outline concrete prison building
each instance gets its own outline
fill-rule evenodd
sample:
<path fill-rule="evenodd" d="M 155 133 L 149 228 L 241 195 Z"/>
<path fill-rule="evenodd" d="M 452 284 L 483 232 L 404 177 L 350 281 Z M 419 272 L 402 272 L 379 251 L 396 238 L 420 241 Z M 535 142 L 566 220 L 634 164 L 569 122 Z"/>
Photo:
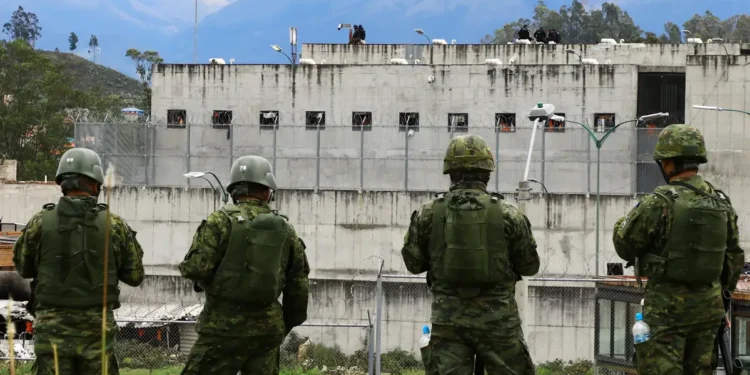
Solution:
<path fill-rule="evenodd" d="M 566 121 L 549 121 L 537 132 L 529 176 L 543 182 L 550 194 L 521 202 L 533 226 L 543 264 L 539 276 L 517 285 L 527 339 L 535 361 L 594 359 L 598 338 L 616 343 L 612 356 L 625 356 L 630 306 L 612 303 L 607 324 L 597 321 L 594 307 L 602 302 L 591 281 L 568 281 L 607 273 L 608 267 L 620 262 L 611 245 L 612 224 L 636 203 L 635 194 L 649 192 L 664 181 L 650 156 L 660 128 L 674 122 L 696 125 L 706 137 L 710 159 L 702 173 L 730 194 L 740 218 L 743 244 L 747 245 L 745 221 L 750 205 L 742 194 L 748 182 L 749 115 L 693 109 L 694 104 L 747 110 L 750 106 L 750 45 L 714 44 L 642 45 L 302 45 L 303 65 L 221 65 L 161 64 L 154 73 L 150 123 L 78 123 L 76 141 L 97 151 L 118 167 L 124 185 L 148 185 L 144 187 L 119 187 L 113 195 L 114 210 L 132 224 L 145 248 L 148 279 L 140 290 L 125 290 L 135 299 L 146 295 L 157 301 L 178 301 L 197 298 L 175 271 L 200 221 L 221 202 L 210 190 L 177 188 L 205 186 L 205 182 L 184 179 L 186 171 L 213 171 L 225 181 L 233 159 L 249 153 L 265 156 L 274 164 L 281 192 L 276 203 L 304 237 L 312 270 L 311 322 L 367 322 L 367 310 L 373 312 L 378 259 L 384 260 L 383 352 L 399 347 L 420 355 L 417 346 L 421 325 L 429 320 L 429 295 L 423 281 L 394 276 L 406 273 L 399 252 L 411 212 L 429 200 L 435 191 L 448 189 L 448 178 L 442 175 L 442 157 L 452 136 L 469 133 L 482 135 L 492 146 L 499 162 L 489 188 L 505 194 L 510 201 L 523 175 L 533 125 L 525 116 L 537 102 L 551 103 Z M 57 190 L 49 186 L 4 185 L 0 200 L 4 215 L 18 221 L 27 220 L 44 200 L 55 199 Z M 304 328 L 313 340 L 339 344 L 348 354 L 360 348 L 364 330 L 343 328 Z M 596 145 L 576 122 L 589 124 L 598 138 L 616 124 L 657 112 L 669 112 L 669 118 L 621 125 L 601 147 L 601 176 L 596 175 Z M 602 196 L 600 240 L 596 242 L 595 190 L 599 179 Z"/>

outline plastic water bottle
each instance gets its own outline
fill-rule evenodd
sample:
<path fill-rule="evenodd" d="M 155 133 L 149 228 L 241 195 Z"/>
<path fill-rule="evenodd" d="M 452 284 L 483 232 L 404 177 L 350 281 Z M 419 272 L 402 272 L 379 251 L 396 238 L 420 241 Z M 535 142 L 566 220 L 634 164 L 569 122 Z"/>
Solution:
<path fill-rule="evenodd" d="M 420 339 L 419 346 L 420 344 L 420 349 L 423 348 L 427 347 L 429 345 L 430 337 L 430 330 L 429 326 L 425 325 L 423 328 L 423 334 L 421 338 Z"/>
<path fill-rule="evenodd" d="M 650 328 L 648 324 L 643 321 L 643 314 L 639 312 L 635 314 L 636 322 L 632 328 L 632 332 L 635 345 L 649 340 L 650 336 Z"/>

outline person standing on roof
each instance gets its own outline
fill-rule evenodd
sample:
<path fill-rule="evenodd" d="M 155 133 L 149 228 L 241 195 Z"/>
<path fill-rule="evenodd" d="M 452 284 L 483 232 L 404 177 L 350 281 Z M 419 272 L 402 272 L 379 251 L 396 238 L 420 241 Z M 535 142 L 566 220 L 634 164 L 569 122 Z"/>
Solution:
<path fill-rule="evenodd" d="M 521 40 L 530 40 L 531 38 L 530 32 L 528 29 L 528 25 L 523 25 L 523 26 L 518 32 L 518 39 Z"/>
<path fill-rule="evenodd" d="M 244 374 L 260 374 L 267 375 L 279 373 L 279 348 L 288 332 L 306 321 L 309 290 L 309 269 L 304 243 L 286 217 L 271 209 L 269 204 L 277 187 L 271 164 L 264 158 L 257 156 L 244 156 L 237 159 L 231 167 L 230 180 L 227 190 L 232 197 L 233 202 L 210 214 L 199 226 L 184 261 L 178 266 L 182 276 L 195 282 L 197 290 L 206 290 L 206 301 L 196 327 L 199 337 L 191 351 L 182 375 L 236 375 L 240 370 Z M 283 302 L 278 301 L 283 291 Z"/>
<path fill-rule="evenodd" d="M 64 196 L 59 199 L 57 204 L 47 203 L 29 222 L 13 248 L 15 268 L 23 278 L 34 278 L 36 284 L 32 292 L 35 297 L 35 349 L 36 359 L 33 366 L 36 375 L 56 375 L 54 345 L 56 346 L 59 375 L 102 374 L 102 319 L 104 276 L 105 268 L 107 272 L 107 285 L 106 359 L 108 363 L 108 375 L 118 375 L 119 368 L 114 352 L 115 341 L 118 328 L 115 323 L 113 310 L 119 308 L 119 281 L 136 288 L 144 281 L 143 251 L 136 238 L 136 234 L 122 218 L 110 212 L 107 205 L 96 203 L 105 179 L 100 158 L 94 151 L 83 148 L 73 148 L 63 153 L 54 181 L 60 185 Z"/>

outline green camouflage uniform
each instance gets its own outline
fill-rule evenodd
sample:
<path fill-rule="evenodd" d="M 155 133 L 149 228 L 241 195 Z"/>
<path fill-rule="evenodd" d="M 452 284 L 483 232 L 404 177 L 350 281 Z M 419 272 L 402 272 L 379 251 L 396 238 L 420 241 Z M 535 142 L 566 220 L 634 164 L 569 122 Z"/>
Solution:
<path fill-rule="evenodd" d="M 205 305 L 199 317 L 196 330 L 199 334 L 199 338 L 191 350 L 189 359 L 182 375 L 200 374 L 234 375 L 241 370 L 243 374 L 279 374 L 279 347 L 287 333 L 306 320 L 309 288 L 308 276 L 309 268 L 303 241 L 298 237 L 292 225 L 287 223 L 288 230 L 286 243 L 290 253 L 289 264 L 286 270 L 282 304 L 276 301 L 264 307 L 230 300 L 207 293 Z M 190 249 L 179 268 L 183 277 L 194 281 L 199 289 L 209 291 L 215 279 L 215 273 L 226 253 L 230 239 L 232 221 L 222 212 L 216 211 L 200 224 Z M 259 215 L 273 212 L 267 202 L 253 199 L 245 199 L 236 203 L 243 217 L 252 223 Z M 236 161 L 242 163 L 243 157 Z"/>
<path fill-rule="evenodd" d="M 36 374 L 55 374 L 52 344 L 57 344 L 59 375 L 80 375 L 101 373 L 101 334 L 102 308 L 79 309 L 45 306 L 39 302 L 36 307 L 34 324 L 35 334 Z M 117 273 L 119 280 L 133 287 L 140 285 L 144 278 L 144 270 L 142 262 L 143 250 L 135 238 L 136 234 L 119 216 L 110 213 L 111 222 L 110 243 L 118 266 Z M 41 252 L 42 246 L 42 211 L 32 217 L 14 247 L 14 265 L 23 278 L 36 278 L 39 270 L 39 259 L 45 255 Z M 119 373 L 113 350 L 118 329 L 115 323 L 112 309 L 117 306 L 108 306 L 107 350 L 109 357 L 109 374 L 115 375 Z M 96 198 L 74 198 L 64 197 L 60 200 L 71 199 L 82 200 L 92 207 L 96 205 Z"/>
<path fill-rule="evenodd" d="M 720 323 L 725 314 L 721 296 L 721 289 L 734 291 L 744 265 L 744 251 L 740 246 L 736 215 L 732 209 L 728 219 L 726 249 L 721 277 L 705 285 L 689 285 L 666 277 L 664 267 L 643 261 L 654 257 L 667 258 L 666 249 L 674 220 L 670 205 L 664 197 L 655 193 L 646 196 L 624 217 L 618 220 L 614 228 L 613 242 L 618 255 L 631 265 L 637 265 L 638 274 L 649 277 L 645 292 L 644 319 L 650 326 L 651 335 L 649 340 L 635 345 L 639 373 L 648 375 L 673 374 L 712 374 L 717 365 L 717 345 L 715 340 Z M 689 154 L 698 163 L 705 163 L 705 148 L 702 136 L 695 128 L 671 125 L 663 131 L 656 146 L 655 159 L 659 161 Z M 687 184 L 705 193 L 716 196 L 716 190 L 699 175 L 688 177 L 674 177 L 668 186 L 657 188 L 657 192 L 673 190 L 678 194 L 695 194 L 689 189 L 679 184 Z M 692 145 L 687 152 L 683 150 Z"/>
<path fill-rule="evenodd" d="M 473 362 L 475 354 L 483 360 L 489 374 L 534 375 L 534 366 L 524 339 L 518 310 L 515 298 L 515 282 L 523 276 L 531 276 L 538 272 L 540 261 L 529 221 L 521 212 L 497 195 L 493 195 L 502 209 L 502 217 L 509 258 L 507 273 L 514 276 L 506 282 L 483 287 L 468 295 L 460 288 L 451 286 L 436 279 L 431 243 L 433 235 L 433 215 L 441 199 L 430 201 L 412 214 L 410 225 L 405 237 L 402 255 L 408 271 L 414 274 L 427 272 L 427 280 L 433 294 L 431 321 L 433 325 L 430 343 L 430 359 L 422 358 L 429 373 L 465 375 L 473 374 Z M 481 137 L 470 135 L 455 138 L 449 147 L 445 164 L 444 173 L 463 170 L 475 170 L 494 171 L 494 160 Z M 451 186 L 450 193 L 467 193 L 482 197 L 488 195 L 485 183 L 478 181 L 462 181 Z M 469 155 L 462 160 L 461 155 Z"/>
<path fill-rule="evenodd" d="M 103 270 L 93 269 L 89 273 L 85 267 L 94 268 L 102 258 L 102 254 L 91 254 L 77 248 L 61 249 L 55 246 L 60 242 L 45 243 L 44 238 L 55 238 L 72 244 L 78 241 L 77 236 L 65 235 L 66 227 L 63 215 L 80 215 L 98 210 L 98 217 L 105 218 L 106 205 L 97 204 L 96 196 L 86 197 L 61 197 L 57 205 L 45 205 L 45 209 L 34 215 L 28 223 L 13 249 L 15 268 L 23 278 L 34 278 L 32 294 L 38 294 L 30 309 L 35 316 L 35 350 L 36 360 L 33 367 L 36 375 L 55 375 L 53 343 L 57 348 L 59 375 L 85 375 L 102 373 L 102 352 L 101 348 L 102 330 L 102 302 L 93 303 L 99 307 L 74 308 L 70 305 L 90 305 L 93 298 L 100 302 L 102 291 L 92 282 L 92 290 L 87 291 L 64 289 L 68 283 L 90 282 L 103 276 Z M 136 234 L 123 219 L 110 212 L 109 244 L 110 264 L 115 265 L 116 270 L 109 268 L 108 308 L 107 315 L 106 348 L 109 374 L 115 375 L 119 373 L 114 351 L 115 339 L 118 329 L 114 321 L 113 310 L 119 307 L 119 290 L 113 278 L 134 287 L 140 285 L 144 278 L 143 251 L 136 239 Z M 55 181 L 63 189 L 84 191 L 93 194 L 86 186 L 79 185 L 76 180 L 82 175 L 92 179 L 100 185 L 105 181 L 99 156 L 89 149 L 74 148 L 64 153 L 59 164 Z M 97 226 L 92 232 L 79 226 L 78 232 L 82 232 L 90 239 L 82 241 L 91 247 L 85 250 L 104 249 L 106 230 Z M 45 215 L 58 215 L 46 217 L 59 221 L 59 227 L 50 228 L 50 224 L 44 221 Z M 65 277 L 65 283 L 47 279 L 50 275 Z M 65 259 L 81 260 L 80 264 L 66 264 Z M 69 274 L 64 276 L 51 267 L 60 267 Z M 61 295 L 58 301 L 56 293 L 62 290 L 72 295 Z M 55 259 L 51 252 L 57 251 L 63 260 Z M 88 299 L 76 300 L 85 294 Z M 91 237 L 96 237 L 95 243 L 91 245 Z"/>

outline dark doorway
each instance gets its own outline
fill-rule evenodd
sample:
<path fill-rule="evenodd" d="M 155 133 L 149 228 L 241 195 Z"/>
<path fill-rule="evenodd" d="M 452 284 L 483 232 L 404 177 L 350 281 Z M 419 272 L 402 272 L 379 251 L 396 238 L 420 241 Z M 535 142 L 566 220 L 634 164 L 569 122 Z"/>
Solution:
<path fill-rule="evenodd" d="M 638 124 L 637 141 L 637 193 L 650 193 L 658 186 L 664 184 L 663 177 L 653 159 L 653 152 L 660 130 L 668 125 L 684 123 L 685 119 L 685 99 L 686 83 L 685 73 L 639 73 L 638 84 L 637 117 L 662 112 L 668 112 L 670 117 L 647 121 Z"/>

